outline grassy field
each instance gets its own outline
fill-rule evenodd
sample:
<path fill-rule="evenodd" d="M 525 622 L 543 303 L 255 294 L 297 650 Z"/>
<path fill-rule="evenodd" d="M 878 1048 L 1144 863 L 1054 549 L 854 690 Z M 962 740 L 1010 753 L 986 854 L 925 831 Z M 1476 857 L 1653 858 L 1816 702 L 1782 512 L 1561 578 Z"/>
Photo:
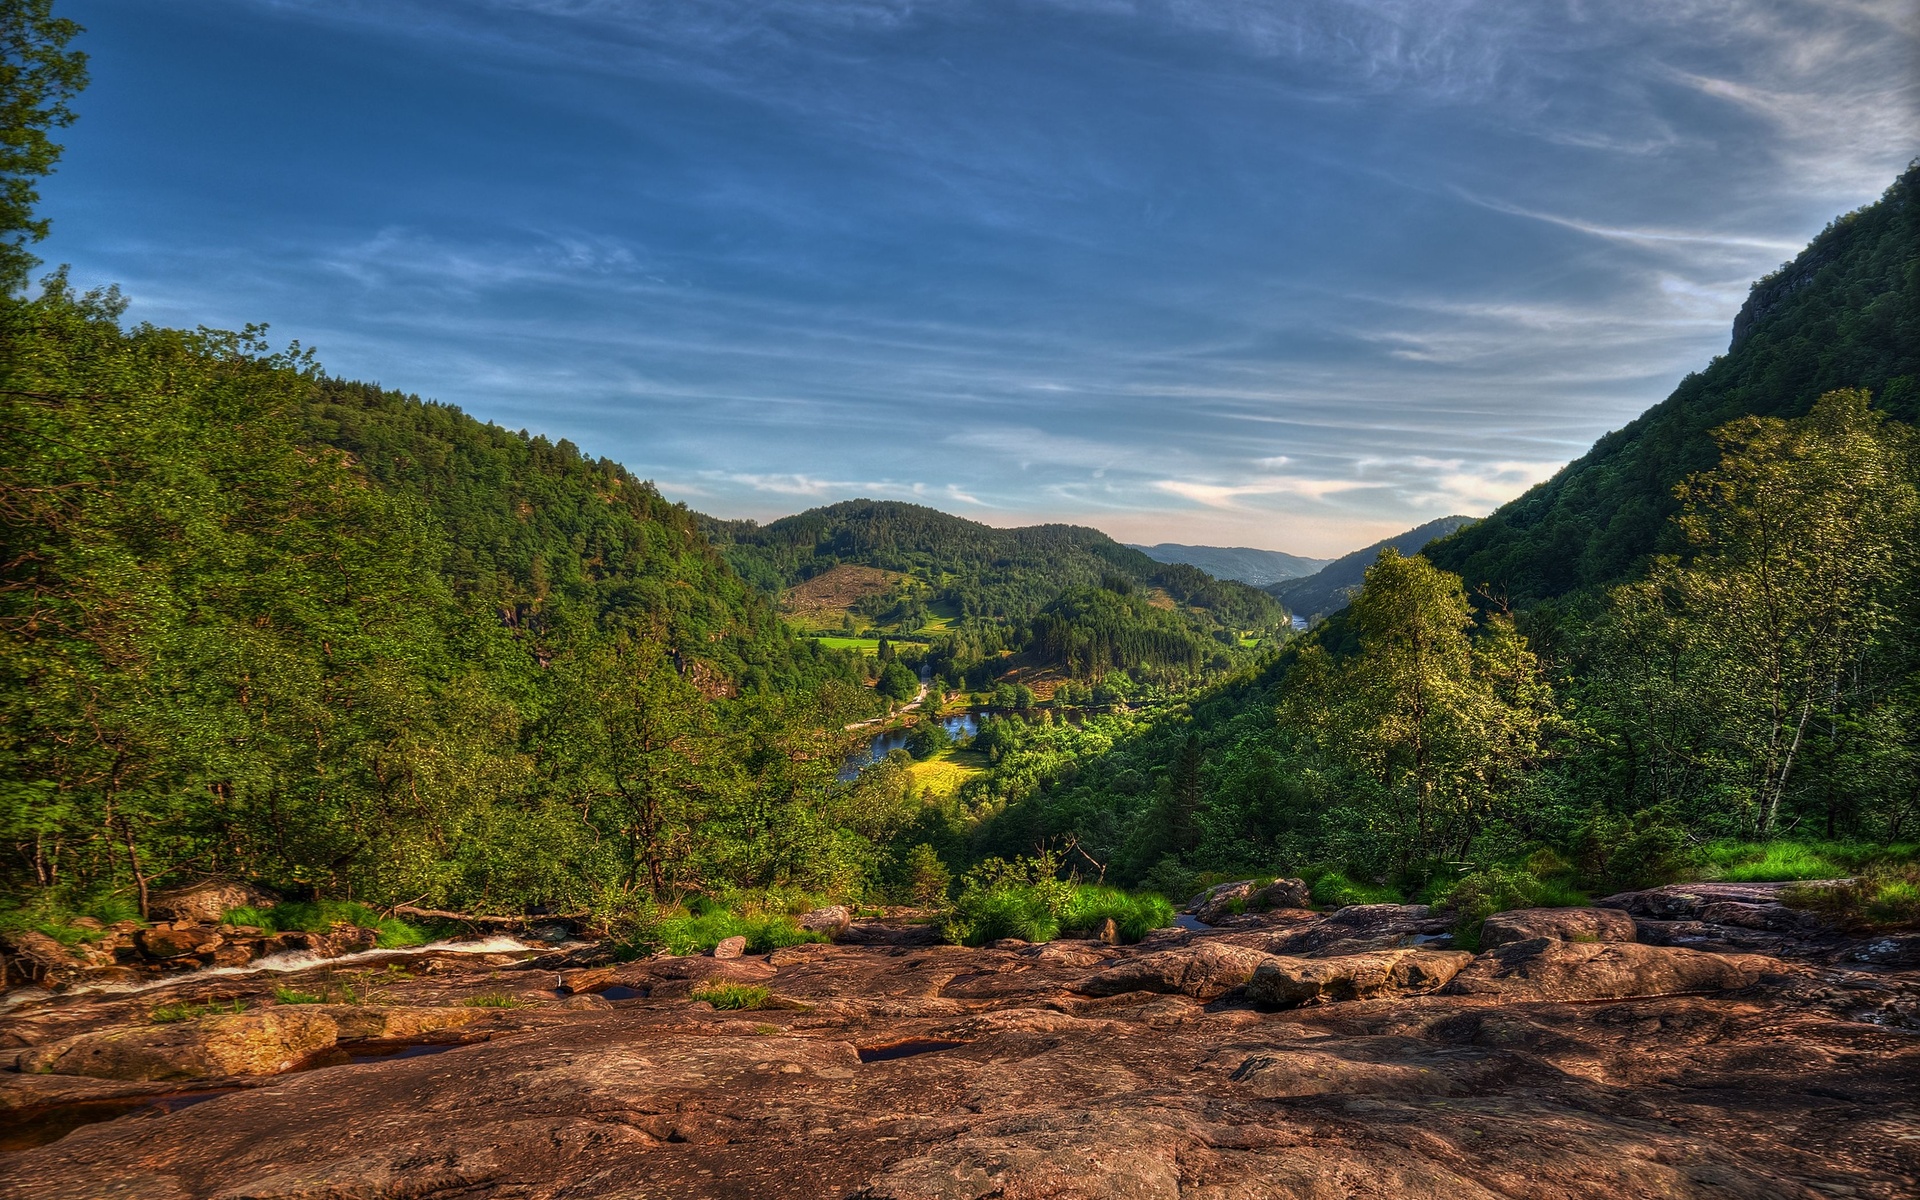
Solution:
<path fill-rule="evenodd" d="M 971 750 L 950 749 L 941 752 L 924 761 L 914 763 L 911 768 L 915 783 L 924 793 L 939 794 L 951 794 L 969 780 L 984 773 L 988 765 L 985 755 Z"/>

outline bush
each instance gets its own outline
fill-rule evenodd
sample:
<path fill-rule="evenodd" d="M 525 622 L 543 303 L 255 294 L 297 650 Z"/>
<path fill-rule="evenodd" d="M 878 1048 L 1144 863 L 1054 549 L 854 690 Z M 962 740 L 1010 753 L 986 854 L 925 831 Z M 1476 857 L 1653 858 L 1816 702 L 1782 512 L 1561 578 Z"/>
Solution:
<path fill-rule="evenodd" d="M 609 936 L 614 942 L 616 958 L 630 959 L 661 951 L 678 956 L 709 952 L 724 939 L 736 936 L 747 938 L 747 953 L 762 954 L 786 946 L 830 940 L 822 933 L 803 929 L 788 915 L 744 915 L 697 897 L 686 907 L 664 908 L 648 903 L 634 905 L 607 920 Z"/>
<path fill-rule="evenodd" d="M 1838 883 L 1792 887 L 1783 891 L 1782 900 L 1792 906 L 1822 912 L 1843 922 L 1871 926 L 1896 926 L 1920 923 L 1920 864 L 1877 863 L 1869 866 L 1857 877 Z"/>
<path fill-rule="evenodd" d="M 949 942 L 975 947 L 1002 938 L 1018 938 L 1031 942 L 1050 941 L 1060 933 L 1060 921 L 1074 897 L 1075 885 L 1057 878 L 1058 857 L 1050 853 L 1035 859 L 1022 858 L 1009 862 L 993 857 L 977 865 L 963 880 L 961 893 L 944 923 L 943 934 Z"/>
<path fill-rule="evenodd" d="M 906 862 L 908 894 L 914 903 L 924 906 L 934 906 L 946 903 L 951 887 L 951 874 L 930 843 L 919 843 L 909 851 Z"/>
<path fill-rule="evenodd" d="M 770 998 L 769 989 L 764 986 L 723 983 L 709 983 L 692 990 L 691 999 L 708 1002 L 715 1010 L 755 1010 L 764 1007 Z"/>
<path fill-rule="evenodd" d="M 1623 817 L 1599 811 L 1594 812 L 1576 834 L 1574 850 L 1582 880 L 1611 891 L 1643 888 L 1675 881 L 1688 875 L 1699 859 L 1684 827 L 1667 809 L 1656 807 Z"/>
<path fill-rule="evenodd" d="M 1139 941 L 1152 931 L 1173 924 L 1174 906 L 1161 895 L 1150 893 L 1134 895 L 1117 888 L 1089 885 L 1082 885 L 1076 888 L 1060 919 L 1061 930 L 1072 933 L 1095 934 L 1107 918 L 1114 920 L 1122 941 L 1130 943 Z"/>
<path fill-rule="evenodd" d="M 954 742 L 943 725 L 935 718 L 920 721 L 908 735 L 905 746 L 914 759 L 925 760 L 951 747 Z"/>
<path fill-rule="evenodd" d="M 1590 901 L 1564 874 L 1543 878 L 1528 867 L 1552 869 L 1566 866 L 1556 856 L 1548 855 L 1527 865 L 1482 867 L 1458 879 L 1436 902 L 1456 914 L 1453 930 L 1455 948 L 1478 950 L 1483 922 L 1494 913 L 1522 908 L 1582 906 Z"/>

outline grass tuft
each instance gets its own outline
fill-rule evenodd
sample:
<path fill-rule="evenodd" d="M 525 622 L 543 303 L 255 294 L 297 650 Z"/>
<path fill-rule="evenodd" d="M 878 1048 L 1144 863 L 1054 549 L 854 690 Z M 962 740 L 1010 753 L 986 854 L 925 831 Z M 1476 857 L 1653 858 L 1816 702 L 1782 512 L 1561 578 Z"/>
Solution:
<path fill-rule="evenodd" d="M 465 1006 L 504 1009 L 522 1007 L 526 1002 L 514 996 L 499 992 L 490 992 L 467 997 L 460 1002 Z"/>
<path fill-rule="evenodd" d="M 274 989 L 274 997 L 277 1004 L 286 1005 L 317 1004 L 326 1002 L 323 995 L 299 990 L 289 987 L 279 986 Z"/>
<path fill-rule="evenodd" d="M 237 1014 L 246 1011 L 246 1004 L 237 998 L 226 1004 L 211 1001 L 200 1003 L 181 1001 L 158 1005 L 149 1012 L 149 1020 L 156 1024 L 178 1023 L 197 1019 L 203 1016 L 218 1014 Z"/>
<path fill-rule="evenodd" d="M 765 1007 L 770 997 L 770 990 L 764 986 L 727 983 L 707 983 L 693 990 L 691 998 L 698 1001 L 705 1001 L 717 1010 L 755 1010 Z"/>

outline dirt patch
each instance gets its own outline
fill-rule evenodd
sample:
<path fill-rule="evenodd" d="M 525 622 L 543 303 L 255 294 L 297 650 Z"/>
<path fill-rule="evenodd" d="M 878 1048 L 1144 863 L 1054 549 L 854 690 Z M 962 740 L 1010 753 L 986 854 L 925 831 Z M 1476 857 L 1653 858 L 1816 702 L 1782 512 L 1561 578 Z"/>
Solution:
<path fill-rule="evenodd" d="M 801 623 L 816 627 L 838 626 L 842 618 L 854 604 L 868 597 L 890 593 L 902 574 L 865 566 L 842 564 L 789 589 L 782 602 L 783 611 Z"/>

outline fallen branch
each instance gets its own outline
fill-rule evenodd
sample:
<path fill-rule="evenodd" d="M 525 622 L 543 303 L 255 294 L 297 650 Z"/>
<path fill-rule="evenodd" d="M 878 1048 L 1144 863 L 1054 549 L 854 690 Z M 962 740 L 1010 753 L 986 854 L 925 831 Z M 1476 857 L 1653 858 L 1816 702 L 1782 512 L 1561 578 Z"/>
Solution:
<path fill-rule="evenodd" d="M 523 927 L 539 923 L 558 922 L 578 923 L 587 919 L 587 913 L 563 914 L 549 914 L 537 916 L 500 916 L 463 913 L 444 910 L 426 909 L 404 904 L 395 906 L 392 911 L 397 915 L 497 927 Z"/>

